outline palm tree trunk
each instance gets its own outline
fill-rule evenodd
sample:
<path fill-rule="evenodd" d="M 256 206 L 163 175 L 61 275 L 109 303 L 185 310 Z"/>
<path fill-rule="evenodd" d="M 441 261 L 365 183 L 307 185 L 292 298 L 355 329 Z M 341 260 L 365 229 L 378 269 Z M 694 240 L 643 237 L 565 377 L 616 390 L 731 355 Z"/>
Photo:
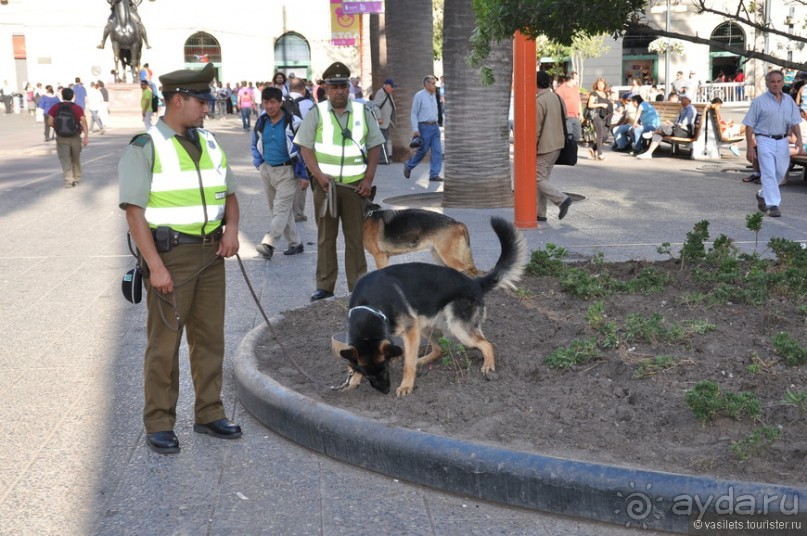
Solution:
<path fill-rule="evenodd" d="M 397 87 L 394 93 L 397 121 L 397 126 L 390 131 L 393 148 L 392 159 L 397 162 L 406 160 L 410 155 L 409 143 L 412 131 L 409 118 L 414 94 L 422 88 L 423 77 L 433 73 L 434 67 L 432 39 L 433 31 L 432 0 L 387 0 L 385 4 L 385 20 L 387 55 L 387 65 L 385 70 L 388 76 L 394 79 Z"/>
<path fill-rule="evenodd" d="M 512 38 L 495 45 L 487 62 L 494 68 L 495 83 L 488 86 L 482 85 L 478 70 L 469 66 L 466 60 L 470 50 L 469 37 L 477 24 L 472 8 L 472 0 L 445 0 L 444 35 L 444 64 L 446 112 L 445 127 L 445 179 L 443 207 L 513 207 L 508 119 L 513 61 Z"/>

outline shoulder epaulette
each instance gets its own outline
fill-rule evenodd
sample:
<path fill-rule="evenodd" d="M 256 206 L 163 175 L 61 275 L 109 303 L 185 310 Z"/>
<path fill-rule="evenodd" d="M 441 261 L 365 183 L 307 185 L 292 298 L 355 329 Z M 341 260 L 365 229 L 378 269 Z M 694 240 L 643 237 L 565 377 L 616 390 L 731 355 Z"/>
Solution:
<path fill-rule="evenodd" d="M 133 137 L 130 141 L 130 145 L 134 145 L 140 147 L 145 147 L 145 145 L 151 141 L 150 136 L 146 133 L 142 133 Z"/>

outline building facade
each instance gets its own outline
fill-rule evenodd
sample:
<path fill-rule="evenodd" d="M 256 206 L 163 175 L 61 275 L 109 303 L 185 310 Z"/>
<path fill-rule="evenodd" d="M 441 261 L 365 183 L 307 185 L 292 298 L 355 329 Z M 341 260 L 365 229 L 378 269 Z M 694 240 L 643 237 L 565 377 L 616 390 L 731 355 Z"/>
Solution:
<path fill-rule="evenodd" d="M 217 70 L 217 79 L 223 82 L 258 81 L 270 80 L 275 72 L 280 71 L 316 79 L 332 61 L 343 61 L 354 73 L 361 74 L 365 65 L 369 73 L 369 47 L 332 45 L 331 9 L 330 0 L 281 0 L 223 3 L 219 0 L 196 0 L 190 3 L 173 0 L 133 0 L 145 28 L 152 48 L 142 50 L 141 63 L 148 63 L 155 76 L 178 69 L 200 67 L 205 63 L 213 63 Z M 0 80 L 5 80 L 18 92 L 27 83 L 69 84 L 77 76 L 84 80 L 108 80 L 115 66 L 110 42 L 102 49 L 97 49 L 111 10 L 106 0 L 81 0 L 77 3 L 54 0 L 0 0 Z"/>
<path fill-rule="evenodd" d="M 746 76 L 746 83 L 764 91 L 764 74 L 771 68 L 780 68 L 777 64 L 755 60 L 747 61 L 744 57 L 702 44 L 680 41 L 680 47 L 670 53 L 670 73 L 665 72 L 666 56 L 653 51 L 651 44 L 658 37 L 628 34 L 616 40 L 606 39 L 607 52 L 600 57 L 586 60 L 583 83 L 588 88 L 598 77 L 604 77 L 612 86 L 629 86 L 633 78 L 639 78 L 643 84 L 658 84 L 661 89 L 666 82 L 674 80 L 676 72 L 682 71 L 687 77 L 692 70 L 702 83 L 732 81 L 741 69 Z M 671 0 L 650 3 L 645 15 L 655 27 L 687 35 L 696 35 L 744 49 L 767 53 L 778 58 L 804 63 L 807 59 L 804 43 L 782 36 L 767 35 L 750 26 L 734 22 L 716 14 L 696 13 L 691 0 Z M 772 27 L 796 36 L 805 37 L 805 22 L 807 18 L 807 4 L 771 1 L 760 7 L 763 17 L 767 17 Z M 737 2 L 715 2 L 716 9 L 732 12 L 730 5 Z M 669 8 L 669 23 L 666 17 Z"/>

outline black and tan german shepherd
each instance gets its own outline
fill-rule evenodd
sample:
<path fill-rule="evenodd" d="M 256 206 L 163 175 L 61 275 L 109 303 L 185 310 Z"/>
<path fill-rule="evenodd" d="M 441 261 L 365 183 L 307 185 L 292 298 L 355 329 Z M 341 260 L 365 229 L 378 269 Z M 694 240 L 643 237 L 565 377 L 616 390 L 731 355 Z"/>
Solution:
<path fill-rule="evenodd" d="M 398 255 L 430 248 L 436 263 L 449 267 L 469 275 L 477 274 L 471 251 L 469 235 L 466 225 L 446 215 L 421 209 L 385 210 L 374 210 L 379 205 L 369 205 L 369 209 L 365 217 L 363 225 L 364 247 L 373 257 L 378 269 L 388 266 L 390 256 Z"/>
<path fill-rule="evenodd" d="M 483 334 L 481 328 L 486 315 L 484 296 L 495 288 L 512 287 L 521 276 L 526 260 L 526 248 L 524 240 L 511 223 L 501 218 L 493 217 L 491 223 L 503 249 L 493 270 L 484 276 L 471 278 L 451 268 L 425 263 L 407 263 L 394 265 L 368 273 L 359 280 L 351 296 L 348 318 L 347 341 L 349 347 L 340 353 L 349 363 L 349 375 L 341 389 L 357 388 L 363 376 L 367 378 L 372 387 L 386 394 L 390 391 L 389 359 L 404 355 L 403 378 L 396 392 L 399 397 L 412 393 L 417 366 L 432 362 L 442 355 L 442 348 L 432 339 L 430 353 L 422 358 L 417 357 L 421 333 L 430 338 L 426 328 L 437 328 L 449 332 L 465 346 L 477 348 L 482 352 L 484 360 L 481 370 L 486 376 L 496 368 L 493 347 Z M 404 342 L 403 350 L 391 341 L 392 334 L 401 336 Z"/>

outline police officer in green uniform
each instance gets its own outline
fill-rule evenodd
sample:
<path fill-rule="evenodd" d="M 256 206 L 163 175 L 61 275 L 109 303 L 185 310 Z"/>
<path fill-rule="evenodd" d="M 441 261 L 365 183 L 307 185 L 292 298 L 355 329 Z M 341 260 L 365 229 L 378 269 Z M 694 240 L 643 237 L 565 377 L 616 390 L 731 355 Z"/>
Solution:
<path fill-rule="evenodd" d="M 365 198 L 369 198 L 379 158 L 380 147 L 385 140 L 373 115 L 366 112 L 364 105 L 348 99 L 349 68 L 337 61 L 327 68 L 323 74 L 326 90 L 327 100 L 320 103 L 307 114 L 300 127 L 294 140 L 300 147 L 302 156 L 313 179 L 312 186 L 318 229 L 318 251 L 316 275 L 317 290 L 311 297 L 312 301 L 332 297 L 338 273 L 338 265 L 336 245 L 340 220 L 343 229 L 345 245 L 345 269 L 349 290 L 352 291 L 358 278 L 367 271 L 362 232 Z"/>
<path fill-rule="evenodd" d="M 144 134 L 135 136 L 119 162 L 120 206 L 125 212 L 130 231 L 139 252 L 148 297 L 147 344 L 144 361 L 144 420 L 148 444 L 154 451 L 165 454 L 180 452 L 179 442 L 174 432 L 179 385 L 178 353 L 183 331 L 187 333 L 191 371 L 195 393 L 195 432 L 226 439 L 241 437 L 241 429 L 226 418 L 221 396 L 224 343 L 225 275 L 224 259 L 237 254 L 239 213 L 234 174 L 228 166 L 226 156 L 212 133 L 201 128 L 211 99 L 209 85 L 214 75 L 213 66 L 209 64 L 203 70 L 179 70 L 160 77 L 166 104 L 165 115 Z"/>

